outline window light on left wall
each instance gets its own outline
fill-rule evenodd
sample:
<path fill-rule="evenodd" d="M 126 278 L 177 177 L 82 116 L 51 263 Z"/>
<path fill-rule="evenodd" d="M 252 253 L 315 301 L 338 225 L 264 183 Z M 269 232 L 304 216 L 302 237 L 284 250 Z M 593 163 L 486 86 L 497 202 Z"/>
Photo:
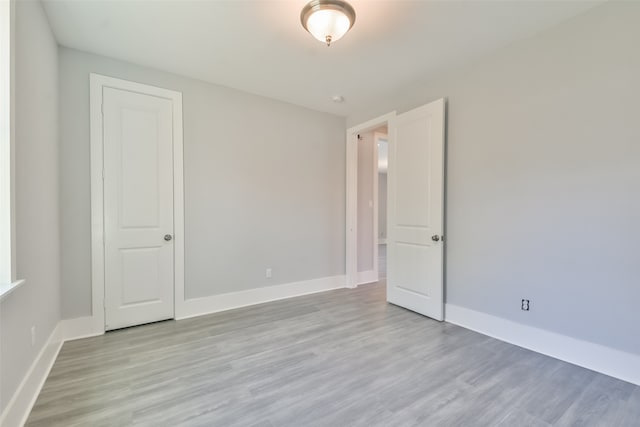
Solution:
<path fill-rule="evenodd" d="M 0 1 L 0 301 L 4 298 L 24 281 L 16 280 L 15 255 L 14 196 L 13 163 L 13 132 L 14 128 L 13 105 L 13 64 L 12 51 L 14 26 L 13 11 L 13 2 L 7 1 Z"/>

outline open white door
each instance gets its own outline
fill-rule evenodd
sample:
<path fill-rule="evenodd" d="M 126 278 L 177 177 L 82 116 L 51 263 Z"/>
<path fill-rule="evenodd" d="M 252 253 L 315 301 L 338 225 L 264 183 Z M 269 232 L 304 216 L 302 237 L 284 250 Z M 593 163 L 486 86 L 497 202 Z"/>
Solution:
<path fill-rule="evenodd" d="M 389 302 L 438 320 L 443 320 L 443 252 L 444 206 L 444 128 L 445 100 L 439 100 L 397 116 L 390 124 L 388 179 L 388 261 L 387 298 Z"/>
<path fill-rule="evenodd" d="M 173 109 L 172 100 L 151 95 L 125 90 L 103 87 L 104 185 L 105 296 L 105 325 L 107 330 L 167 319 L 174 317 L 174 226 Z"/>

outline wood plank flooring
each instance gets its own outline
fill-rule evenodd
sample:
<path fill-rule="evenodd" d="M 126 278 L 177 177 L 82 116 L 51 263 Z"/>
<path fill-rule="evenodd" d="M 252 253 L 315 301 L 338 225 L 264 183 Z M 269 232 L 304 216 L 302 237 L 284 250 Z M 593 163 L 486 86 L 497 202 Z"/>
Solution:
<path fill-rule="evenodd" d="M 640 426 L 640 387 L 581 368 L 445 323 L 440 323 L 386 303 L 383 283 L 295 298 L 177 322 L 170 321 L 107 333 L 103 336 L 65 343 L 29 418 L 28 426 L 417 426 Z"/>

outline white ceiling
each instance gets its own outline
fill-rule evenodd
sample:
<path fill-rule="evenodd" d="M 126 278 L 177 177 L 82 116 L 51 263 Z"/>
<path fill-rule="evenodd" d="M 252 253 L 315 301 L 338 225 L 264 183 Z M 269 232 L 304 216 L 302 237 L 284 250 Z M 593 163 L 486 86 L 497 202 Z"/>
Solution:
<path fill-rule="evenodd" d="M 159 69 L 336 114 L 348 115 L 388 94 L 411 90 L 433 76 L 568 19 L 596 5 L 599 1 L 438 1 L 350 0 L 357 13 L 355 25 L 347 35 L 328 48 L 303 30 L 298 16 L 306 0 L 162 1 L 147 0 L 127 1 L 72 1 L 48 0 L 43 3 L 56 37 L 61 45 L 107 56 Z M 341 105 L 331 102 L 332 95 L 342 95 L 345 100 Z"/>

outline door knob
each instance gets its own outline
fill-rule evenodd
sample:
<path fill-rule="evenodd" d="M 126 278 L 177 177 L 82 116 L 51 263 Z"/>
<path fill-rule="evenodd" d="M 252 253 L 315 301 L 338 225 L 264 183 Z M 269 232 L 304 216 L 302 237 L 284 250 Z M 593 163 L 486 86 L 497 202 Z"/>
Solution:
<path fill-rule="evenodd" d="M 164 240 L 167 241 L 167 242 L 172 240 L 172 235 L 168 234 L 164 235 Z"/>
<path fill-rule="evenodd" d="M 440 240 L 440 236 L 438 235 L 434 235 L 430 238 L 434 241 L 437 242 Z"/>

